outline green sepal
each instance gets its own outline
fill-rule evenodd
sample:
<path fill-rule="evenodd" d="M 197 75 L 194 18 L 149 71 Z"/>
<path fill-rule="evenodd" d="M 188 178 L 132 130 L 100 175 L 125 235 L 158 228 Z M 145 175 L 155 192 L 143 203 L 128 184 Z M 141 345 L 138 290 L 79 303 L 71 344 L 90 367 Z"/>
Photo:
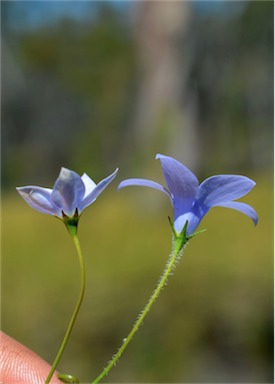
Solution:
<path fill-rule="evenodd" d="M 175 238 L 178 236 L 177 232 L 175 231 L 173 223 L 169 215 L 168 217 L 169 223 L 173 234 Z"/>
<path fill-rule="evenodd" d="M 179 233 L 176 232 L 174 226 L 170 217 L 168 217 L 170 225 L 172 230 L 174 241 L 174 247 L 178 249 L 178 253 L 187 243 L 189 239 L 189 238 L 186 233 L 187 225 L 188 225 L 188 221 L 187 220 L 181 232 Z"/>
<path fill-rule="evenodd" d="M 74 216 L 70 217 L 68 217 L 62 210 L 63 221 L 67 228 L 69 232 L 72 236 L 75 236 L 77 233 L 78 223 L 79 219 L 78 210 L 76 209 Z"/>
<path fill-rule="evenodd" d="M 175 247 L 177 247 L 179 251 L 187 244 L 189 240 L 197 235 L 206 231 L 206 229 L 201 230 L 190 235 L 187 235 L 186 232 L 188 224 L 188 220 L 186 221 L 184 226 L 181 232 L 180 233 L 176 232 L 172 221 L 170 217 L 168 217 L 169 222 L 171 227 L 175 243 Z"/>
<path fill-rule="evenodd" d="M 202 229 L 202 230 L 195 232 L 187 238 L 190 239 L 198 235 L 199 234 L 203 233 L 207 231 L 207 229 Z"/>

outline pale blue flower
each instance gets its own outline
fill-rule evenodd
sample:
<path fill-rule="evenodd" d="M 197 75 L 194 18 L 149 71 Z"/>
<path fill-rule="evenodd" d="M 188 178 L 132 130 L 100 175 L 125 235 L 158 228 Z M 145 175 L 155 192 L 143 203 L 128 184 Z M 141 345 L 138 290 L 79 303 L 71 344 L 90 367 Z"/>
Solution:
<path fill-rule="evenodd" d="M 75 218 L 79 217 L 83 210 L 94 202 L 97 198 L 115 177 L 118 171 L 118 168 L 109 176 L 101 181 L 97 185 L 85 172 L 81 177 L 75 172 L 66 168 L 61 168 L 60 174 L 55 183 L 53 189 L 36 186 L 25 186 L 16 188 L 19 193 L 30 206 L 39 212 L 55 216 L 61 219 L 75 217 Z"/>
<path fill-rule="evenodd" d="M 122 181 L 119 185 L 118 189 L 129 186 L 141 186 L 150 187 L 161 191 L 165 193 L 170 197 L 174 212 L 174 228 L 176 233 L 180 234 L 188 220 L 186 231 L 187 236 L 192 235 L 195 231 L 203 218 L 211 208 L 217 206 L 235 209 L 245 214 L 251 218 L 256 226 L 258 219 L 256 211 L 250 206 L 242 202 L 233 201 L 246 195 L 256 184 L 254 181 L 244 176 L 236 175 L 218 175 L 210 177 L 203 181 L 200 185 L 196 176 L 186 167 L 178 161 L 170 157 L 159 154 L 155 157 L 160 160 L 166 183 L 168 188 L 166 188 L 159 184 L 153 181 L 145 179 L 129 179 Z"/>

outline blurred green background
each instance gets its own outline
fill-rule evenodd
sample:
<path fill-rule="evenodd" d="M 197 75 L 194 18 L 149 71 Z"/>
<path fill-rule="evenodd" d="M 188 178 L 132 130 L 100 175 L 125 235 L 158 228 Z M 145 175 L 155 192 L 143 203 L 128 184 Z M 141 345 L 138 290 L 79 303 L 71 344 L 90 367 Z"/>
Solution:
<path fill-rule="evenodd" d="M 154 191 L 135 188 L 115 193 L 118 182 L 126 177 L 147 177 L 162 183 L 163 178 L 159 162 L 153 159 L 157 152 L 175 157 L 193 170 L 202 179 L 216 173 L 238 173 L 247 175 L 257 182 L 257 186 L 244 200 L 255 208 L 259 215 L 259 224 L 255 229 L 250 220 L 240 213 L 220 208 L 213 209 L 200 225 L 208 231 L 192 240 L 169 283 L 117 367 L 106 378 L 106 383 L 207 382 L 273 382 L 273 2 L 251 1 L 138 2 L 108 1 L 1 1 L 2 43 L 2 329 L 51 362 L 54 358 L 77 298 L 79 286 L 78 261 L 70 238 L 59 221 L 31 210 L 15 191 L 15 186 L 32 184 L 52 187 L 61 166 L 87 173 L 97 182 L 119 166 L 121 172 L 96 203 L 83 214 L 78 228 L 86 263 L 88 283 L 86 297 L 67 349 L 59 367 L 60 371 L 72 373 L 86 382 L 97 376 L 120 345 L 155 286 L 170 251 L 171 234 L 167 218 L 172 212 L 167 197 Z"/>

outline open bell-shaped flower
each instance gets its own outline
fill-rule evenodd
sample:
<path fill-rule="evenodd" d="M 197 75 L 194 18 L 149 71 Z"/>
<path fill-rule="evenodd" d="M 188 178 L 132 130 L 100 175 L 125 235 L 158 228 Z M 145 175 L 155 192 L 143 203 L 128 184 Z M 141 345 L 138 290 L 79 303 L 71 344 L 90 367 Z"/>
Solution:
<path fill-rule="evenodd" d="M 186 227 L 186 236 L 192 236 L 203 218 L 211 208 L 217 206 L 229 208 L 237 210 L 245 214 L 251 218 L 256 226 L 258 219 L 256 211 L 250 206 L 242 202 L 237 202 L 233 200 L 243 197 L 257 184 L 247 177 L 238 175 L 218 175 L 210 177 L 205 180 L 200 184 L 196 176 L 186 167 L 174 158 L 159 154 L 155 157 L 160 160 L 166 183 L 168 188 L 166 188 L 159 184 L 153 181 L 144 179 L 129 179 L 122 181 L 119 185 L 119 189 L 129 186 L 141 186 L 150 187 L 161 191 L 165 193 L 170 197 L 174 212 L 174 230 L 179 235 Z"/>
<path fill-rule="evenodd" d="M 36 186 L 25 186 L 16 188 L 19 193 L 30 206 L 39 212 L 55 216 L 61 219 L 66 223 L 71 219 L 77 223 L 79 217 L 83 210 L 94 202 L 97 198 L 112 181 L 115 177 L 118 171 L 118 168 L 110 175 L 97 184 L 85 173 L 81 177 L 74 171 L 62 167 L 59 176 L 54 185 L 53 189 Z"/>

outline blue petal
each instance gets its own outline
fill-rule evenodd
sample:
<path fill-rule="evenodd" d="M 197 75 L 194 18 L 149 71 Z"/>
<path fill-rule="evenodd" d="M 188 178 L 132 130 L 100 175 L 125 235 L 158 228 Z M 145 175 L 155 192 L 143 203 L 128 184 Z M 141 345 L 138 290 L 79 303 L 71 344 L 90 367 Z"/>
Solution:
<path fill-rule="evenodd" d="M 255 210 L 249 205 L 242 202 L 237 202 L 233 201 L 235 202 L 220 203 L 215 206 L 217 206 L 229 208 L 240 211 L 252 219 L 254 223 L 254 225 L 257 225 L 258 220 L 258 216 Z"/>
<path fill-rule="evenodd" d="M 94 202 L 97 198 L 104 190 L 113 180 L 116 176 L 118 171 L 118 167 L 111 175 L 99 182 L 96 186 L 84 199 L 81 203 L 80 205 L 80 209 L 79 213 L 80 213 L 88 206 Z"/>
<path fill-rule="evenodd" d="M 208 211 L 204 211 L 201 207 L 196 200 L 195 200 L 190 211 L 181 215 L 175 216 L 174 226 L 176 231 L 179 233 L 181 232 L 187 220 L 189 222 L 188 223 L 186 231 L 187 235 L 190 235 L 195 232 L 201 221 L 205 215 Z"/>
<path fill-rule="evenodd" d="M 176 216 L 183 214 L 189 211 L 195 198 L 197 191 L 199 183 L 197 177 L 186 167 L 182 164 L 176 160 L 170 157 L 159 154 L 155 158 L 160 159 L 165 179 L 170 192 L 173 197 L 174 206 L 176 211 Z"/>
<path fill-rule="evenodd" d="M 202 208 L 205 209 L 217 205 L 221 203 L 225 203 L 239 198 L 247 194 L 256 184 L 254 181 L 244 176 L 234 175 L 218 175 L 206 179 L 200 186 L 198 192 L 197 199 Z"/>
<path fill-rule="evenodd" d="M 132 178 L 123 181 L 119 184 L 118 189 L 119 189 L 130 186 L 141 186 L 153 188 L 161 191 L 167 194 L 171 197 L 171 195 L 169 191 L 161 185 L 153 181 L 145 179 Z"/>
<path fill-rule="evenodd" d="M 95 182 L 85 173 L 81 176 L 81 178 L 85 186 L 85 193 L 83 198 L 85 198 L 93 191 L 96 186 Z"/>
<path fill-rule="evenodd" d="M 186 228 L 186 233 L 188 236 L 194 233 L 201 221 L 200 217 L 199 217 L 192 212 L 189 212 L 182 215 L 177 217 L 177 218 L 174 222 L 174 228 L 177 233 L 181 233 L 181 232 L 183 229 L 186 222 L 187 221 L 188 221 L 187 230 Z"/>
<path fill-rule="evenodd" d="M 81 202 L 85 193 L 85 187 L 83 182 L 80 176 L 75 172 L 65 168 L 62 168 L 60 172 L 59 176 L 55 183 L 51 197 L 53 202 L 63 210 L 66 215 L 71 216 L 75 213 L 76 208 L 79 208 Z"/>
<path fill-rule="evenodd" d="M 52 190 L 51 189 L 34 186 L 27 186 L 21 187 L 16 188 L 19 193 L 28 204 L 34 209 L 42 213 L 56 216 L 61 217 L 61 210 L 52 202 L 51 198 L 51 194 Z"/>

